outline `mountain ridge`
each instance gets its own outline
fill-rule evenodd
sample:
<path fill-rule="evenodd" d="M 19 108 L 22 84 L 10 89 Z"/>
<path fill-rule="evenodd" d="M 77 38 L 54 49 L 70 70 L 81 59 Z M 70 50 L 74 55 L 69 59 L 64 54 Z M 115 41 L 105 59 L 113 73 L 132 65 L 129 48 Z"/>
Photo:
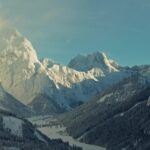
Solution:
<path fill-rule="evenodd" d="M 125 68 L 120 66 L 114 61 L 108 58 L 105 54 L 101 52 L 97 52 L 84 56 L 80 55 L 71 60 L 71 63 L 67 66 L 62 65 L 51 60 L 46 58 L 42 60 L 39 59 L 30 41 L 19 33 L 19 32 L 11 28 L 5 28 L 2 30 L 0 30 L 0 69 L 0 80 L 4 90 L 22 103 L 27 106 L 30 105 L 31 108 L 36 108 L 36 110 L 40 109 L 40 106 L 44 105 L 51 105 L 44 108 L 47 108 L 52 108 L 55 110 L 54 112 L 60 111 L 54 109 L 55 108 L 60 108 L 65 111 L 70 110 L 82 103 L 86 102 L 95 95 L 105 89 L 119 82 L 126 77 L 130 76 L 132 74 L 133 70 L 129 68 Z M 48 98 L 43 98 L 38 95 L 44 95 Z M 47 109 L 46 109 L 44 113 L 53 113 L 51 111 L 47 112 Z M 84 67 L 78 69 L 78 65 Z M 40 103 L 39 97 L 42 99 Z M 138 70 L 134 69 L 135 73 Z M 39 104 L 44 103 L 41 105 Z M 52 102 L 55 101 L 55 103 Z"/>

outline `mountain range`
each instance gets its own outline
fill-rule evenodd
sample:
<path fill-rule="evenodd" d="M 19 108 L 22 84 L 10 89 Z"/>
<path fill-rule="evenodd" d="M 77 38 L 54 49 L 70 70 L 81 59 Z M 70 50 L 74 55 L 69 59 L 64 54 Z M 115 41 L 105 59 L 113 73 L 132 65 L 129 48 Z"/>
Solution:
<path fill-rule="evenodd" d="M 0 82 L 3 89 L 10 95 L 29 109 L 35 114 L 47 114 L 58 113 L 70 110 L 87 101 L 104 89 L 115 84 L 124 78 L 131 75 L 132 71 L 123 67 L 119 66 L 116 62 L 108 58 L 104 53 L 100 52 L 96 52 L 92 54 L 86 55 L 79 55 L 72 59 L 68 65 L 69 66 L 65 66 L 55 62 L 48 58 L 40 59 L 38 57 L 35 50 L 30 42 L 16 30 L 10 27 L 5 27 L 0 30 Z"/>

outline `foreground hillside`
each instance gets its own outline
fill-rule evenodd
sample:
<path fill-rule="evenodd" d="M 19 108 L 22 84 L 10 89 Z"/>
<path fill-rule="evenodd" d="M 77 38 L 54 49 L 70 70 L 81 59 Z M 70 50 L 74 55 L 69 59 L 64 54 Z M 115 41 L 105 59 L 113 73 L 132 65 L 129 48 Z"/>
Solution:
<path fill-rule="evenodd" d="M 69 143 L 65 143 L 60 140 L 51 140 L 42 134 L 37 130 L 35 128 L 32 124 L 25 120 L 23 120 L 9 113 L 2 111 L 0 111 L 0 149 L 3 150 L 82 150 L 79 148 L 75 147 L 71 147 L 67 144 Z"/>
<path fill-rule="evenodd" d="M 146 150 L 150 149 L 150 125 L 149 127 L 150 119 L 150 112 L 148 99 L 150 95 L 150 85 L 146 78 L 138 74 L 137 74 L 125 79 L 117 85 L 105 91 L 96 97 L 92 100 L 80 107 L 64 116 L 63 121 L 67 128 L 68 133 L 79 139 L 84 142 L 99 145 L 105 147 L 109 150 L 118 150 L 122 149 L 131 150 Z"/>

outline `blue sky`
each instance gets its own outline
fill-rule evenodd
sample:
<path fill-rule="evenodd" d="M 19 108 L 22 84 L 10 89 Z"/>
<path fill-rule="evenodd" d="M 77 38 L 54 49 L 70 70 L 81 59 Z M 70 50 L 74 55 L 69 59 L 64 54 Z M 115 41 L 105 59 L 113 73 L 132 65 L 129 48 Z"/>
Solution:
<path fill-rule="evenodd" d="M 69 60 L 79 53 L 83 53 L 84 54 L 93 52 L 98 50 L 106 52 L 110 57 L 116 60 L 123 65 L 148 64 L 150 63 L 150 1 L 148 0 L 0 0 L 0 11 L 1 17 L 6 19 L 31 41 L 33 45 L 36 49 L 38 53 L 39 57 L 49 57 L 60 63 L 67 64 Z"/>

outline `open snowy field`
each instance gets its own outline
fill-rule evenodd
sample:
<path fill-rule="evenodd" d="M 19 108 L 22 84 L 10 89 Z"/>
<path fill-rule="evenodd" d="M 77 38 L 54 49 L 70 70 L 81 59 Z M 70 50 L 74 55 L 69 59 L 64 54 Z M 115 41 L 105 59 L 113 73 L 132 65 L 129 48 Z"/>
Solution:
<path fill-rule="evenodd" d="M 74 145 L 78 146 L 83 148 L 83 150 L 104 150 L 106 149 L 98 146 L 92 145 L 91 145 L 83 143 L 80 142 L 74 139 L 70 136 L 69 136 L 66 134 L 61 134 L 66 132 L 63 131 L 65 131 L 65 127 L 55 126 L 51 126 L 53 127 L 45 127 L 39 128 L 40 131 L 52 139 L 61 139 L 65 142 L 69 142 L 69 144 L 73 146 Z"/>
<path fill-rule="evenodd" d="M 95 145 L 93 145 L 82 143 L 77 140 L 74 139 L 65 132 L 66 128 L 61 125 L 58 125 L 58 123 L 57 119 L 53 116 L 37 116 L 39 117 L 34 117 L 28 118 L 28 120 L 39 127 L 38 129 L 44 134 L 46 135 L 51 139 L 62 139 L 62 141 L 67 142 L 69 142 L 70 145 L 75 145 L 79 147 L 82 147 L 83 149 L 84 150 L 104 150 L 106 149 Z M 49 123 L 49 126 L 46 126 L 44 125 L 48 125 Z"/>

